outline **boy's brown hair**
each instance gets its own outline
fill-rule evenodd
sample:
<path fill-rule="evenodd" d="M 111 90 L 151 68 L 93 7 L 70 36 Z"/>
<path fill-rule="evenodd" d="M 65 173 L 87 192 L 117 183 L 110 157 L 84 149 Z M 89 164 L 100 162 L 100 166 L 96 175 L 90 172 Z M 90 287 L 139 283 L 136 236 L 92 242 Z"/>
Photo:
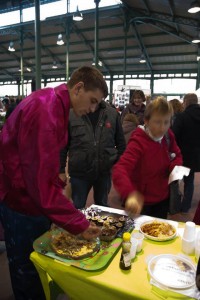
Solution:
<path fill-rule="evenodd" d="M 173 114 L 173 109 L 171 104 L 162 96 L 160 96 L 155 99 L 147 106 L 145 110 L 144 117 L 145 120 L 149 120 L 151 117 L 153 113 L 157 113 L 163 115 L 163 116 L 169 114 L 172 116 Z"/>
<path fill-rule="evenodd" d="M 108 94 L 108 88 L 106 83 L 103 77 L 103 75 L 97 68 L 88 66 L 84 66 L 75 70 L 72 74 L 69 81 L 68 81 L 67 85 L 71 88 L 76 84 L 81 81 L 84 83 L 84 88 L 86 91 L 98 89 L 102 91 L 104 96 L 104 98 L 106 98 Z"/>

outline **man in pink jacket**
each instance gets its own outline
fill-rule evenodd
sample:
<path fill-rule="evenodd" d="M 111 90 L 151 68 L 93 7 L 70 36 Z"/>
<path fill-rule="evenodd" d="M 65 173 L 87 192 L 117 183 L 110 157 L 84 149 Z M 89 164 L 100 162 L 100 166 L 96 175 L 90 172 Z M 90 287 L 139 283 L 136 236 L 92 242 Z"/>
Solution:
<path fill-rule="evenodd" d="M 167 218 L 167 214 L 169 210 L 169 187 L 168 183 L 169 175 L 176 165 L 182 165 L 182 158 L 180 150 L 176 143 L 173 132 L 169 128 L 173 110 L 167 101 L 162 97 L 158 97 L 149 104 L 145 111 L 144 119 L 145 125 L 143 126 L 138 126 L 131 136 L 129 142 L 125 151 L 113 168 L 112 178 L 115 187 L 121 196 L 125 203 L 125 210 L 131 215 L 140 213 L 142 214 L 160 218 Z M 168 132 L 170 143 L 167 142 L 166 132 Z"/>
<path fill-rule="evenodd" d="M 63 195 L 64 182 L 59 179 L 59 151 L 67 144 L 68 136 L 68 117 L 71 106 L 75 113 L 79 116 L 95 111 L 96 107 L 107 95 L 107 86 L 101 73 L 95 68 L 86 66 L 75 70 L 67 84 L 62 84 L 55 88 L 45 88 L 32 93 L 19 104 L 7 120 L 0 135 L 0 219 L 4 228 L 7 253 L 13 290 L 16 300 L 25 300 L 32 299 L 36 300 L 45 299 L 44 293 L 37 272 L 28 257 L 33 250 L 33 241 L 50 228 L 51 221 L 74 234 L 81 234 L 84 239 L 91 239 L 99 235 L 99 229 L 89 224 L 82 213 Z"/>

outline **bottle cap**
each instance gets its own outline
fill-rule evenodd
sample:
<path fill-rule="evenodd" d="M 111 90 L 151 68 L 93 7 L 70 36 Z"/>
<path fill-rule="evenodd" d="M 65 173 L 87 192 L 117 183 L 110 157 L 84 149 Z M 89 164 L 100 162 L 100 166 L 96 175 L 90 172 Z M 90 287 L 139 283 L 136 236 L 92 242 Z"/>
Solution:
<path fill-rule="evenodd" d="M 131 234 L 128 232 L 124 232 L 123 235 L 123 241 L 127 242 L 130 241 L 131 238 Z"/>

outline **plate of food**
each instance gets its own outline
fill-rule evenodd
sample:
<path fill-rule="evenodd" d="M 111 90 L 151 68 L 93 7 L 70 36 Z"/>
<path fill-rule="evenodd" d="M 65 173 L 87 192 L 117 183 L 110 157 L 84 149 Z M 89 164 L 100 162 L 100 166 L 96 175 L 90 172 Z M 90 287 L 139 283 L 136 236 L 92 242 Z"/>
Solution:
<path fill-rule="evenodd" d="M 52 249 L 56 254 L 56 255 L 69 259 L 81 259 L 89 257 L 99 250 L 100 248 L 100 242 L 99 238 L 94 239 L 89 241 L 74 235 L 73 235 L 66 231 L 60 228 L 59 230 L 56 230 L 52 232 L 52 236 L 51 238 L 50 245 Z"/>
<path fill-rule="evenodd" d="M 177 289 L 184 289 L 189 288 L 195 284 L 196 268 L 194 264 L 188 259 L 180 255 L 166 254 L 162 254 L 152 257 L 148 264 L 148 271 L 152 279 L 163 286 L 168 288 Z"/>
<path fill-rule="evenodd" d="M 166 221 L 154 219 L 154 220 L 149 221 L 145 222 L 140 225 L 140 232 L 147 238 L 156 241 L 165 241 L 170 240 L 176 237 L 177 233 L 176 227 Z"/>

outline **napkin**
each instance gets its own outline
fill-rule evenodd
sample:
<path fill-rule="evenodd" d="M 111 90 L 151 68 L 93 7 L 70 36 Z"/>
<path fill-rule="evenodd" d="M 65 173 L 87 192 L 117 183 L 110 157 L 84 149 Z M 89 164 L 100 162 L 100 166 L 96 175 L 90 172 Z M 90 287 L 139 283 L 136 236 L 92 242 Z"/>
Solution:
<path fill-rule="evenodd" d="M 190 169 L 186 167 L 182 166 L 175 166 L 169 176 L 169 180 L 168 183 L 169 184 L 174 181 L 183 179 L 183 176 L 188 176 L 190 171 Z"/>

